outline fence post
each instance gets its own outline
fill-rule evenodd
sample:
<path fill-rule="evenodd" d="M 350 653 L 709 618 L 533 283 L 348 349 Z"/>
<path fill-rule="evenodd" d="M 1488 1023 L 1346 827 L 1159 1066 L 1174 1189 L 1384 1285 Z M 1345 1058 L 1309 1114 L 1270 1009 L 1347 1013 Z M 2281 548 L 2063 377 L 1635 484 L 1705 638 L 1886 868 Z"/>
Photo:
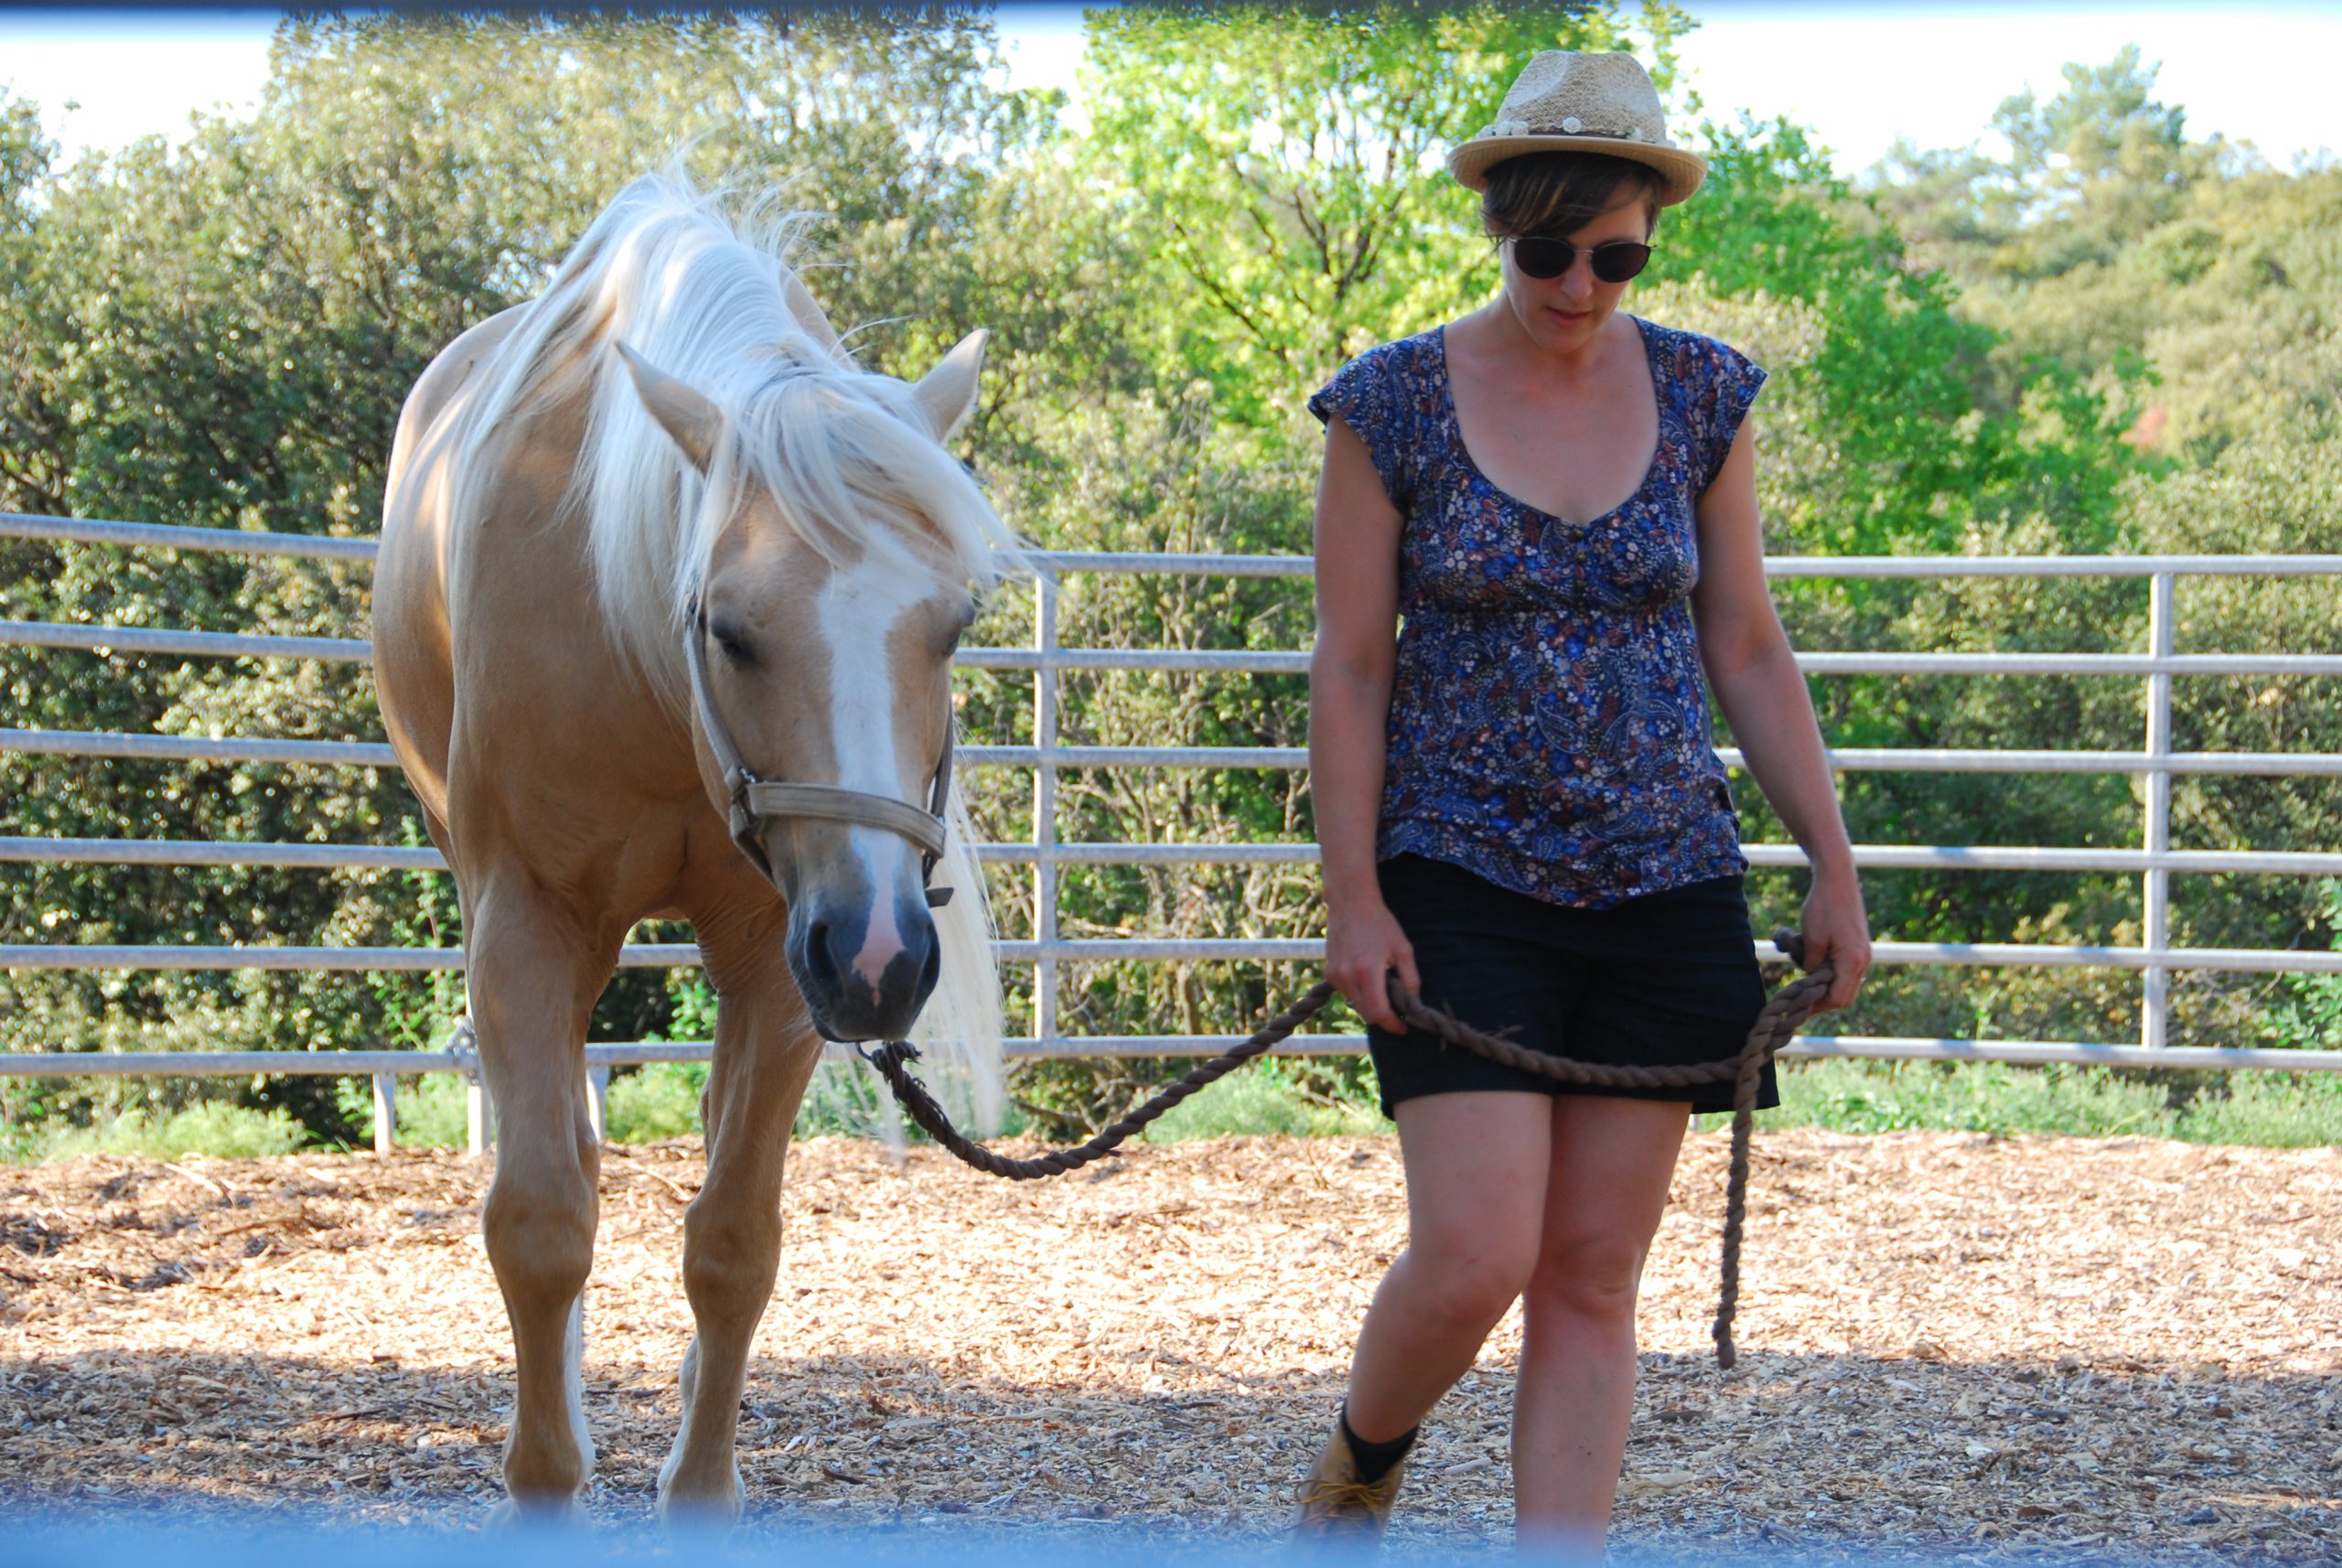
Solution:
<path fill-rule="evenodd" d="M 2146 750 L 2149 764 L 2144 814 L 2144 848 L 2153 856 L 2169 852 L 2172 775 L 2167 766 L 2173 743 L 2172 676 L 2164 670 L 2148 675 Z M 2169 971 L 2151 961 L 2144 971 L 2141 1043 L 2147 1047 L 2163 1047 L 2168 1041 Z M 2165 571 L 2152 575 L 2149 637 L 2151 657 L 2168 660 L 2175 653 L 2175 573 Z M 2169 946 L 2168 871 L 2151 865 L 2143 878 L 2143 940 L 2149 952 L 2159 952 Z"/>
<path fill-rule="evenodd" d="M 607 1142 L 607 1095 L 612 1068 L 605 1064 L 588 1067 L 588 1107 L 590 1122 L 597 1142 Z"/>
<path fill-rule="evenodd" d="M 1035 637 L 1040 660 L 1035 675 L 1034 744 L 1040 754 L 1035 772 L 1032 810 L 1035 858 L 1033 871 L 1034 935 L 1044 950 L 1058 939 L 1058 863 L 1055 857 L 1057 775 L 1050 754 L 1058 743 L 1058 695 L 1056 662 L 1058 645 L 1058 583 L 1053 574 L 1044 572 L 1037 583 Z M 1059 1034 L 1057 991 L 1058 967 L 1055 959 L 1044 955 L 1036 961 L 1033 982 L 1034 1032 L 1043 1049 Z"/>
<path fill-rule="evenodd" d="M 392 1153 L 395 1146 L 395 1116 L 396 1085 L 395 1075 L 390 1072 L 378 1072 L 371 1075 L 373 1137 L 375 1153 L 385 1155 Z"/>
<path fill-rule="evenodd" d="M 467 1007 L 466 1013 L 457 1021 L 449 1047 L 466 1078 L 467 1152 L 475 1156 L 486 1153 L 493 1143 L 493 1108 L 480 1071 L 477 1036 Z"/>

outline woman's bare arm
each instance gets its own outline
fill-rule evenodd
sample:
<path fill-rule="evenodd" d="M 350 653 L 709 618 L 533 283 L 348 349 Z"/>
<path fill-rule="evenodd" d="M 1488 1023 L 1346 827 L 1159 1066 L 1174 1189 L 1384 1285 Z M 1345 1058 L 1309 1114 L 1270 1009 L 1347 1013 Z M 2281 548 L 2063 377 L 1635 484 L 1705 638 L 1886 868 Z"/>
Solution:
<path fill-rule="evenodd" d="M 1811 861 L 1814 878 L 1802 919 L 1810 962 L 1832 960 L 1838 975 L 1823 1007 L 1841 1008 L 1852 1002 L 1872 957 L 1865 914 L 1834 782 L 1806 686 L 1773 606 L 1765 576 L 1755 478 L 1754 421 L 1743 423 L 1722 472 L 1696 504 L 1701 575 L 1692 601 L 1703 661 L 1720 708 L 1767 800 Z"/>
<path fill-rule="evenodd" d="M 1394 671 L 1401 517 L 1385 492 L 1362 440 L 1339 417 L 1329 420 L 1315 523 L 1316 636 L 1312 654 L 1309 732 L 1311 779 L 1327 908 L 1327 973 L 1363 1017 L 1380 1026 L 1404 1031 L 1387 1002 L 1387 975 L 1395 971 L 1408 992 L 1420 989 L 1411 946 L 1380 896 L 1374 847 L 1386 761 L 1386 733 Z"/>

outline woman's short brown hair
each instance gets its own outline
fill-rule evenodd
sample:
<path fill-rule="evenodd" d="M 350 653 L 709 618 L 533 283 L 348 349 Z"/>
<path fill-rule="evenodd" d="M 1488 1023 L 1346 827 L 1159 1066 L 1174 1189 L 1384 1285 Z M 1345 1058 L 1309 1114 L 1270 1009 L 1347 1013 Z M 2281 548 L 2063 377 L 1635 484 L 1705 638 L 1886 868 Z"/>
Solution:
<path fill-rule="evenodd" d="M 1575 231 L 1611 208 L 1624 187 L 1634 186 L 1644 200 L 1648 232 L 1656 225 L 1664 183 L 1658 172 L 1646 164 L 1595 153 L 1550 152 L 1529 154 L 1503 160 L 1488 169 L 1481 199 L 1485 232 L 1496 239 L 1537 235 L 1563 236 Z"/>

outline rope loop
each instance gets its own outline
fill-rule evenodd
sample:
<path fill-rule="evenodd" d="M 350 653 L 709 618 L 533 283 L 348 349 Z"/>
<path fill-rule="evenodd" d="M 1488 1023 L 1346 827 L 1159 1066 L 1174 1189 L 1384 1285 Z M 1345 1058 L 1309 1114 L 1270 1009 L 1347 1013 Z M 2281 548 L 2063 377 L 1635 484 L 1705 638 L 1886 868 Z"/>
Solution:
<path fill-rule="evenodd" d="M 1765 1069 L 1818 1008 L 1834 981 L 1834 967 L 1825 962 L 1783 985 L 1767 1002 L 1736 1057 L 1709 1063 L 1653 1067 L 1585 1063 L 1541 1052 L 1475 1028 L 1390 982 L 1391 1005 L 1408 1026 L 1499 1063 L 1550 1080 L 1589 1087 L 1675 1089 L 1730 1081 L 1735 1089 L 1718 1307 L 1712 1332 L 1720 1368 L 1730 1370 L 1737 1359 L 1731 1331 L 1736 1312 L 1756 1100 Z M 1083 1144 L 1025 1160 L 1004 1156 L 964 1137 L 907 1065 L 919 1057 L 908 1041 L 895 1041 L 860 1053 L 883 1077 L 910 1120 L 957 1158 L 977 1169 L 1009 1180 L 1026 1180 L 1063 1175 L 1099 1160 L 1198 1090 L 1272 1050 L 1334 1000 L 1336 987 L 1323 979 L 1242 1043 L 1182 1076 Z M 1807 952 L 1801 936 L 1782 929 L 1773 933 L 1775 945 L 1802 969 Z"/>

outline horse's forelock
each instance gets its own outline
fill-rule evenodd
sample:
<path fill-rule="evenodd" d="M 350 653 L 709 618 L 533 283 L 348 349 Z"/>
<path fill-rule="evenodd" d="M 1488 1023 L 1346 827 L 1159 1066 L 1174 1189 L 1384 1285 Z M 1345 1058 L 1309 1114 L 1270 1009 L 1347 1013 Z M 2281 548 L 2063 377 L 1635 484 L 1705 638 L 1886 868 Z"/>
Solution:
<path fill-rule="evenodd" d="M 909 386 L 887 377 L 816 369 L 776 379 L 733 414 L 739 443 L 735 484 L 761 484 L 784 519 L 812 547 L 834 560 L 864 541 L 876 527 L 909 528 L 929 533 L 949 554 L 951 569 L 966 579 L 988 585 L 997 577 L 1007 536 L 971 474 L 920 424 L 922 416 Z M 745 497 L 738 492 L 717 499 L 736 507 Z"/>

